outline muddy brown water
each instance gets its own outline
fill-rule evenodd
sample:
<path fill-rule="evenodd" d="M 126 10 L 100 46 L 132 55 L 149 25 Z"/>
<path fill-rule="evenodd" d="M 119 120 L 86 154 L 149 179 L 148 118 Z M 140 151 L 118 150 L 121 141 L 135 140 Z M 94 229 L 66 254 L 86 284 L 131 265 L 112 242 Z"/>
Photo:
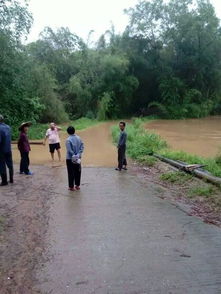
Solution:
<path fill-rule="evenodd" d="M 211 117 L 200 119 L 173 120 L 159 120 L 153 121 L 147 124 L 145 128 L 152 130 L 166 140 L 171 147 L 175 150 L 182 150 L 189 153 L 199 155 L 205 157 L 212 157 L 216 155 L 221 149 L 221 119 L 220 115 L 215 117 Z"/>
<path fill-rule="evenodd" d="M 116 122 L 106 122 L 92 127 L 82 131 L 76 132 L 82 139 L 84 143 L 85 147 L 82 164 L 85 166 L 90 167 L 113 167 L 116 163 L 116 147 L 112 144 L 111 127 Z M 64 165 L 66 153 L 65 142 L 67 135 L 65 132 L 61 132 L 60 136 L 61 140 L 61 146 L 62 160 L 60 164 L 57 159 L 57 155 L 55 152 L 55 161 L 56 162 L 52 163 L 49 152 L 48 143 L 46 146 L 40 145 L 31 145 L 31 149 L 30 156 L 31 164 L 36 164 L 51 165 L 55 167 L 60 165 Z M 19 163 L 20 155 L 17 149 L 17 145 L 13 145 L 13 156 L 15 163 Z"/>

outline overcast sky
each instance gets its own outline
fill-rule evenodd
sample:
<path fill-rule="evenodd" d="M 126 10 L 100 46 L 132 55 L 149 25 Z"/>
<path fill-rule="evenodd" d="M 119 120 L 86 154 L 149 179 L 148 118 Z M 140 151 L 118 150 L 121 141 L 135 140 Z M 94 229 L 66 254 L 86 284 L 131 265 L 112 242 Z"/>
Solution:
<path fill-rule="evenodd" d="M 28 42 L 34 41 L 38 39 L 38 36 L 45 26 L 49 26 L 54 29 L 62 26 L 70 28 L 71 32 L 75 33 L 86 40 L 90 30 L 94 30 L 96 32 L 92 35 L 92 39 L 95 40 L 105 31 L 110 28 L 112 22 L 116 28 L 116 32 L 122 32 L 129 21 L 127 17 L 123 12 L 124 9 L 134 6 L 139 0 L 30 0 L 30 5 L 29 9 L 32 13 L 34 18 L 34 23 L 28 38 Z M 221 0 L 211 0 L 211 2 L 215 7 L 217 15 L 221 19 Z"/>

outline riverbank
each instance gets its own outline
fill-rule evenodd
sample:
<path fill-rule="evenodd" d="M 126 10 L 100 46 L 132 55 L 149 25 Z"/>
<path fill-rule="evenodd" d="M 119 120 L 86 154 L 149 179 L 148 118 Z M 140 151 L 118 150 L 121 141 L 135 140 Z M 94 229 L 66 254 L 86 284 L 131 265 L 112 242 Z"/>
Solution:
<path fill-rule="evenodd" d="M 131 158 L 136 160 L 141 163 L 149 165 L 153 165 L 157 160 L 153 157 L 149 155 L 154 152 L 171 159 L 175 160 L 179 160 L 185 162 L 189 164 L 197 164 L 205 165 L 206 169 L 214 175 L 214 176 L 221 177 L 221 160 L 219 155 L 215 158 L 206 158 L 191 154 L 183 151 L 173 150 L 168 144 L 161 136 L 145 128 L 145 126 L 148 122 L 152 122 L 154 120 L 146 118 L 142 119 L 135 118 L 132 123 L 127 126 L 128 136 L 128 154 Z M 116 142 L 118 135 L 118 130 L 117 126 L 112 128 L 112 135 L 115 142 Z"/>
<path fill-rule="evenodd" d="M 176 190 L 177 196 L 173 197 L 175 201 L 181 199 L 191 206 L 193 205 L 193 209 L 192 212 L 206 220 L 213 223 L 221 223 L 221 189 L 187 174 L 176 169 L 159 161 L 154 157 L 149 154 L 155 152 L 171 159 L 184 161 L 190 164 L 194 164 L 198 163 L 206 166 L 205 168 L 214 175 L 220 177 L 221 175 L 221 163 L 215 159 L 208 159 L 192 155 L 184 152 L 174 151 L 170 149 L 166 141 L 165 141 L 158 135 L 144 128 L 144 123 L 146 124 L 148 119 L 135 119 L 132 123 L 127 125 L 128 140 L 127 147 L 127 153 L 136 163 L 139 171 L 144 173 L 148 172 L 155 181 L 159 182 L 170 190 Z M 112 129 L 112 135 L 115 142 L 116 142 L 120 131 L 116 125 Z"/>

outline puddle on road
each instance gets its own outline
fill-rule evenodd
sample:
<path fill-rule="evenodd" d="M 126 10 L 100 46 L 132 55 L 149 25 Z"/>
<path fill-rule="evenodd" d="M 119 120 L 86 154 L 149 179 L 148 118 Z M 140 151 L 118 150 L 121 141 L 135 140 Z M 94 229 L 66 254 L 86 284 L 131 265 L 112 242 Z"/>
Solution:
<path fill-rule="evenodd" d="M 111 127 L 114 123 L 112 122 L 107 122 L 87 129 L 82 131 L 76 132 L 81 137 L 83 141 L 85 146 L 85 150 L 83 156 L 83 165 L 89 167 L 112 167 L 116 165 L 117 155 L 116 147 L 112 144 Z M 65 164 L 66 150 L 65 145 L 65 141 L 68 135 L 64 132 L 62 132 L 60 138 L 61 136 L 61 144 L 62 162 L 58 163 L 57 155 L 55 152 L 55 157 L 56 159 L 54 163 L 50 160 L 50 154 L 48 148 L 48 143 L 46 146 L 40 145 L 31 145 L 31 149 L 30 156 L 31 164 L 46 165 L 52 166 L 54 168 L 58 168 Z M 13 145 L 13 157 L 15 162 L 18 163 L 20 159 L 20 155 L 17 149 L 17 145 Z"/>
<path fill-rule="evenodd" d="M 218 153 L 221 148 L 221 117 L 207 117 L 209 118 L 197 119 L 175 120 L 159 120 L 153 121 L 147 124 L 145 128 L 152 130 L 166 140 L 171 147 L 175 150 L 182 150 L 187 152 L 205 157 L 213 157 Z"/>

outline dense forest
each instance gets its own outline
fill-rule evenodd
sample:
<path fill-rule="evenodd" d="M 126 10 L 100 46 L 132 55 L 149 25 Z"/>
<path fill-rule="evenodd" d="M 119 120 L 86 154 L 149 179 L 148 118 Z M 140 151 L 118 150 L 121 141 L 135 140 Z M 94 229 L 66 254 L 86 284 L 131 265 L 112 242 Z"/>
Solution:
<path fill-rule="evenodd" d="M 86 42 L 67 28 L 62 27 L 55 31 L 49 27 L 45 28 L 36 42 L 25 45 L 23 41 L 28 34 L 33 20 L 26 1 L 12 0 L 1 0 L 0 5 L 0 112 L 6 116 L 8 122 L 13 125 L 25 120 L 46 122 L 54 120 L 60 122 L 81 117 L 104 119 L 145 115 L 156 115 L 166 118 L 177 118 L 198 117 L 221 113 L 221 31 L 220 22 L 216 15 L 213 7 L 208 0 L 169 0 L 139 1 L 136 6 L 125 10 L 129 17 L 128 25 L 122 34 L 116 34 L 113 26 L 107 31 L 92 45 L 90 41 L 91 31 Z"/>

